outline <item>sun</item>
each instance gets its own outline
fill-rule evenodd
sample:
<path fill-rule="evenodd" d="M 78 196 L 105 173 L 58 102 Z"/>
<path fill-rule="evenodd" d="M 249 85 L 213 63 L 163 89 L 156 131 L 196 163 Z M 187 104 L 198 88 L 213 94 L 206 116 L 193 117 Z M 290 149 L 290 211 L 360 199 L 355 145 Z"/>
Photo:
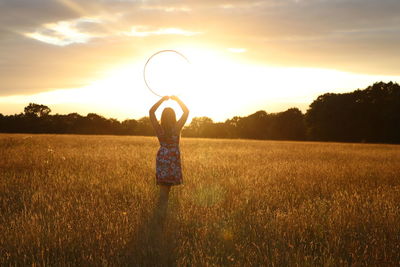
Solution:
<path fill-rule="evenodd" d="M 190 48 L 180 48 L 177 52 L 167 51 L 156 54 L 147 64 L 144 73 L 149 86 L 158 96 L 169 95 L 176 95 L 184 97 L 192 101 L 196 101 L 210 99 L 210 96 L 218 96 L 228 93 L 224 83 L 229 82 L 228 80 L 224 79 L 224 75 L 232 71 L 233 62 L 229 62 L 229 58 L 224 58 L 222 54 L 215 51 Z M 219 90 L 214 90 L 217 85 Z"/>
<path fill-rule="evenodd" d="M 174 80 L 170 81 L 173 84 L 178 84 L 175 88 L 171 88 L 171 91 L 186 101 L 190 107 L 192 116 L 208 116 L 217 121 L 227 117 L 228 115 L 224 106 L 229 106 L 234 105 L 240 101 L 236 93 L 241 89 L 232 85 L 232 79 L 231 75 L 238 77 L 238 70 L 234 68 L 239 64 L 220 51 L 186 47 L 181 47 L 178 51 L 184 55 L 189 60 L 190 64 L 181 59 L 179 60 L 171 58 L 164 65 L 160 64 L 165 71 L 174 73 L 169 77 L 174 77 Z"/>
<path fill-rule="evenodd" d="M 183 57 L 173 52 L 167 53 L 161 53 L 151 59 L 146 70 L 146 77 L 151 88 L 157 95 L 153 94 L 146 86 L 144 79 L 144 67 L 146 62 L 155 52 L 151 51 L 147 54 L 131 60 L 133 62 L 118 67 L 114 67 L 104 74 L 105 78 L 94 82 L 91 86 L 87 87 L 88 92 L 84 95 L 89 97 L 100 108 L 109 114 L 117 114 L 117 118 L 124 114 L 140 114 L 147 115 L 147 109 L 162 95 L 177 95 L 185 102 L 190 109 L 190 118 L 201 116 L 211 117 L 215 121 L 223 121 L 227 118 L 238 115 L 246 115 L 254 109 L 250 98 L 257 94 L 261 96 L 283 92 L 278 90 L 263 90 L 262 86 L 266 83 L 266 79 L 272 79 L 268 76 L 278 76 L 278 74 L 270 75 L 266 72 L 262 72 L 259 68 L 239 61 L 235 58 L 229 56 L 232 52 L 215 49 L 204 49 L 196 47 L 176 47 L 177 51 L 185 56 Z M 163 105 L 173 107 L 180 115 L 180 108 L 172 101 L 168 101 Z"/>
<path fill-rule="evenodd" d="M 131 111 L 139 112 L 138 107 L 145 110 L 162 95 L 177 95 L 190 107 L 190 117 L 207 116 L 217 121 L 229 116 L 221 103 L 226 97 L 230 97 L 229 104 L 236 103 L 233 92 L 238 88 L 232 88 L 231 79 L 225 76 L 232 74 L 238 76 L 234 69 L 234 62 L 217 51 L 194 48 L 182 47 L 175 49 L 185 57 L 183 57 L 173 52 L 160 53 L 152 58 L 144 70 L 145 63 L 152 54 L 144 55 L 140 58 L 132 60 L 133 63 L 111 69 L 105 74 L 106 78 L 94 82 L 90 88 L 97 104 L 108 108 L 107 112 L 113 112 L 110 104 L 116 105 L 118 110 L 125 112 Z M 164 105 L 173 107 L 179 116 L 180 108 L 171 101 L 167 101 Z M 153 94 L 147 87 L 144 78 L 144 74 L 150 87 L 157 95 Z"/>
<path fill-rule="evenodd" d="M 188 61 L 173 53 L 164 53 L 150 62 L 147 71 L 148 84 L 159 95 L 178 95 L 190 108 L 190 118 L 198 116 L 207 116 L 217 121 L 227 117 L 226 109 L 221 108 L 221 101 L 228 96 L 232 97 L 233 88 L 229 85 L 230 81 L 224 76 L 231 71 L 233 62 L 217 51 L 195 48 L 179 47 L 175 49 L 186 57 Z M 61 103 L 66 101 L 82 105 L 89 110 L 121 119 L 128 118 L 138 118 L 148 115 L 148 108 L 160 97 L 153 94 L 146 86 L 143 76 L 145 63 L 154 51 L 147 53 L 131 59 L 129 63 L 113 67 L 103 72 L 103 78 L 94 81 L 89 85 L 82 88 L 64 90 L 60 90 L 48 97 Z M 180 108 L 171 101 L 166 101 L 165 106 L 172 106 L 180 115 Z M 232 104 L 236 101 L 232 99 L 228 102 Z"/>
<path fill-rule="evenodd" d="M 172 95 L 180 95 L 186 91 L 191 85 L 191 77 L 193 74 L 192 65 L 188 59 L 181 53 L 175 50 L 161 50 L 152 55 L 147 61 L 144 67 L 143 72 L 144 81 L 148 89 L 157 96 Z"/>
<path fill-rule="evenodd" d="M 247 61 L 242 61 L 228 49 L 208 49 L 187 46 L 185 47 L 173 47 L 188 59 L 189 63 L 183 58 L 172 53 L 163 55 L 154 59 L 149 66 L 148 73 L 149 85 L 160 95 L 177 95 L 186 103 L 190 110 L 189 123 L 192 117 L 206 116 L 212 118 L 215 122 L 223 121 L 234 116 L 246 116 L 259 110 L 266 110 L 270 112 L 278 112 L 291 107 L 296 107 L 298 103 L 309 103 L 316 97 L 325 91 L 343 88 L 343 84 L 348 84 L 350 80 L 355 80 L 353 75 L 330 70 L 303 68 L 292 68 L 253 64 Z M 158 51 L 149 51 L 133 58 L 128 59 L 126 64 L 111 67 L 102 73 L 103 79 L 94 80 L 90 85 L 81 88 L 60 90 L 39 94 L 36 102 L 51 103 L 67 106 L 79 104 L 80 110 L 94 112 L 122 120 L 148 116 L 148 110 L 160 97 L 152 93 L 146 86 L 143 76 L 144 66 L 149 57 Z M 159 109 L 161 113 L 164 106 L 172 106 L 180 117 L 181 109 L 172 101 L 168 101 Z M 367 80 L 366 77 L 355 77 L 359 80 Z M 325 83 L 328 88 L 320 86 Z"/>

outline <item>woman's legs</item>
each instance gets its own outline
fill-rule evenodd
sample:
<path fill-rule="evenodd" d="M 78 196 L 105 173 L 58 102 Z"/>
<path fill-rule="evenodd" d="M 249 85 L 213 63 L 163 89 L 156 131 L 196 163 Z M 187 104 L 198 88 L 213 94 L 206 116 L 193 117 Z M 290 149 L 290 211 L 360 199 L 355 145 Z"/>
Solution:
<path fill-rule="evenodd" d="M 159 197 L 157 205 L 158 213 L 158 220 L 161 225 L 164 223 L 166 217 L 167 211 L 168 203 L 170 188 L 172 186 L 163 185 L 159 185 L 160 190 Z"/>
<path fill-rule="evenodd" d="M 168 203 L 170 188 L 172 186 L 164 185 L 159 185 L 160 191 L 159 199 L 159 203 L 166 203 L 166 204 Z"/>

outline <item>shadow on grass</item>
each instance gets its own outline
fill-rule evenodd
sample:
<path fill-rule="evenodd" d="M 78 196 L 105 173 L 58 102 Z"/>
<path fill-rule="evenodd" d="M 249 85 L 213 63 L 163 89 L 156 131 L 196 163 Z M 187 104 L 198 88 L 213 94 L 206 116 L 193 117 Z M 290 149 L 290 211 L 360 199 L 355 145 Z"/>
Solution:
<path fill-rule="evenodd" d="M 164 202 L 158 201 L 157 205 L 146 215 L 137 229 L 135 230 L 126 246 L 123 257 L 123 263 L 127 266 L 176 266 L 176 257 L 174 251 L 175 240 L 172 239 L 172 235 L 173 229 L 168 229 L 167 218 L 168 220 L 168 202 Z"/>

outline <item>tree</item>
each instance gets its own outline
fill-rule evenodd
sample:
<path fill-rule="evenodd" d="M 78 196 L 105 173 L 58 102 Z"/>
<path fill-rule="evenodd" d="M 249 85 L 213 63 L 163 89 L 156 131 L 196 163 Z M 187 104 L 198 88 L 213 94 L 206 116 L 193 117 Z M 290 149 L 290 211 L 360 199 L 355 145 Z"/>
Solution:
<path fill-rule="evenodd" d="M 49 114 L 51 111 L 51 110 L 48 106 L 39 104 L 31 103 L 23 109 L 26 116 L 31 117 L 38 117 L 40 118 L 49 115 Z"/>
<path fill-rule="evenodd" d="M 245 138 L 256 139 L 266 139 L 268 136 L 267 130 L 269 123 L 269 117 L 266 111 L 260 110 L 246 117 L 242 118 L 237 122 L 237 126 L 239 134 L 239 137 Z"/>
<path fill-rule="evenodd" d="M 363 90 L 357 90 L 353 92 L 340 94 L 325 94 L 318 97 L 310 106 L 306 114 L 306 121 L 310 136 L 313 140 L 364 142 L 400 142 L 400 85 L 391 82 L 387 83 L 380 82 L 372 85 Z"/>
<path fill-rule="evenodd" d="M 232 138 L 238 138 L 240 137 L 239 130 L 239 125 L 240 121 L 242 118 L 238 116 L 235 116 L 231 119 L 227 119 L 225 122 L 225 127 L 227 134 L 227 136 L 225 137 Z"/>
<path fill-rule="evenodd" d="M 183 133 L 185 136 L 194 137 L 206 137 L 205 132 L 209 129 L 206 129 L 212 125 L 213 125 L 213 121 L 211 118 L 207 117 L 194 117 L 191 122 L 189 126 L 184 129 Z"/>
<path fill-rule="evenodd" d="M 121 124 L 121 129 L 123 134 L 134 134 L 136 130 L 138 123 L 137 121 L 133 119 L 128 119 L 130 120 L 124 120 Z"/>
<path fill-rule="evenodd" d="M 136 129 L 135 133 L 137 134 L 135 135 L 153 136 L 155 135 L 155 132 L 153 128 L 152 124 L 149 117 L 147 116 L 145 117 L 143 117 L 137 121 Z"/>
<path fill-rule="evenodd" d="M 304 116 L 301 111 L 297 108 L 291 108 L 286 111 L 282 112 L 276 114 L 275 118 L 275 122 L 273 124 L 275 131 L 276 135 L 276 139 L 293 140 L 304 140 L 306 137 L 306 128 L 304 120 Z"/>

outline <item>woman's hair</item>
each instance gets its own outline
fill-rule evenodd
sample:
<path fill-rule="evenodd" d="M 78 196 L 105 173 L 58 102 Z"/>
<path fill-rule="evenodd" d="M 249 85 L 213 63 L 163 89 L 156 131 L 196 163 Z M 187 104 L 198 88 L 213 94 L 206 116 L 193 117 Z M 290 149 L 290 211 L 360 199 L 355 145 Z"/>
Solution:
<path fill-rule="evenodd" d="M 163 130 L 165 135 L 169 136 L 173 135 L 173 130 L 174 132 L 177 121 L 176 123 L 176 115 L 173 109 L 169 107 L 168 107 L 163 110 L 161 118 L 161 126 Z"/>

